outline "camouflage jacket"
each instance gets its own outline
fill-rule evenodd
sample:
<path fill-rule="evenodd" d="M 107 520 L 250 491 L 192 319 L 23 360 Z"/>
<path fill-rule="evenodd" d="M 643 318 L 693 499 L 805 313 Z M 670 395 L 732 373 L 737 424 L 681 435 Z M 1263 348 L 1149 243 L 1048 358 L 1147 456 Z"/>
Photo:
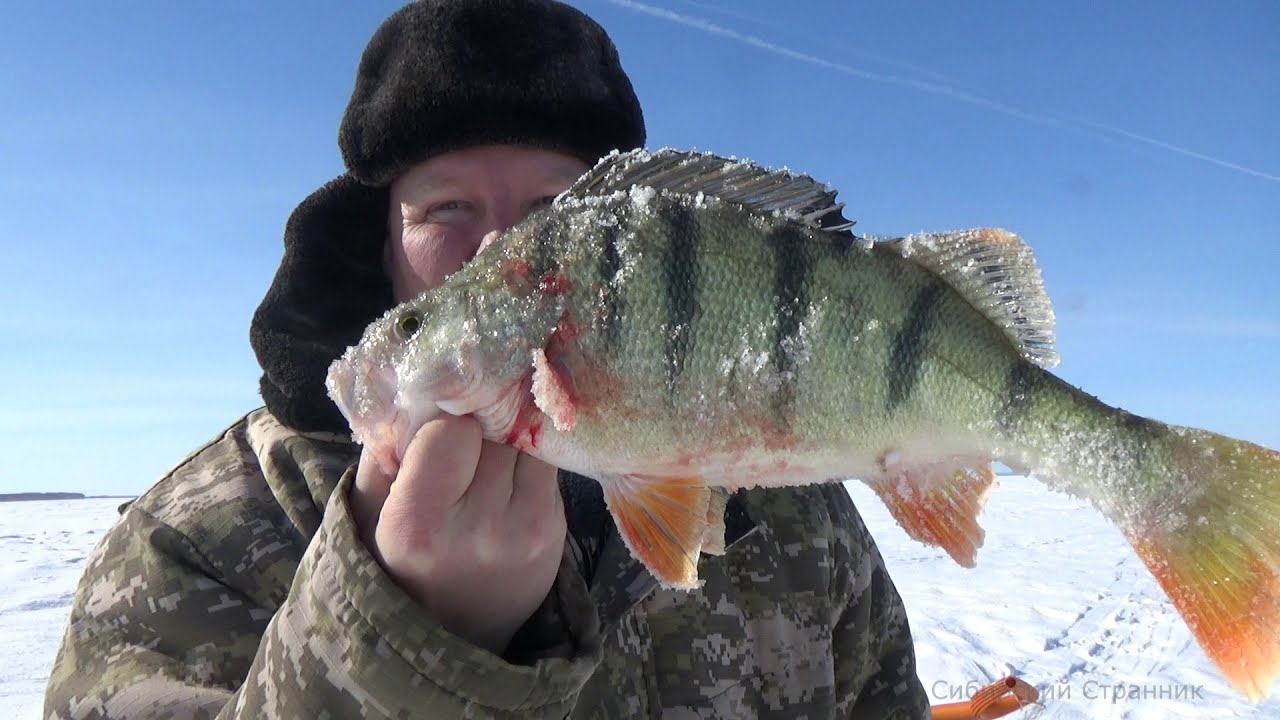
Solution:
<path fill-rule="evenodd" d="M 916 718 L 929 716 L 903 607 L 866 529 L 841 485 L 742 492 L 748 526 L 721 557 L 704 556 L 699 569 L 706 582 L 699 592 L 664 591 L 625 550 L 610 522 L 601 533 L 583 532 L 574 522 L 555 588 L 503 658 L 470 645 L 438 626 L 393 583 L 357 538 L 346 497 L 359 449 L 343 437 L 292 431 L 259 409 L 190 457 L 127 508 L 88 561 L 47 690 L 47 718 L 296 718 L 641 717 Z"/>

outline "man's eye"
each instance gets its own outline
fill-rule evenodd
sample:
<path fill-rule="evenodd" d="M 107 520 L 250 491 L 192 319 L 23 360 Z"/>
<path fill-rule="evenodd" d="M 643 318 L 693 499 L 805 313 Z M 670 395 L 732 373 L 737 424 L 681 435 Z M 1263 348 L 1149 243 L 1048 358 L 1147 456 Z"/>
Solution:
<path fill-rule="evenodd" d="M 440 203 L 432 206 L 428 214 L 428 220 L 435 222 L 457 222 L 469 218 L 471 207 L 467 202 L 454 200 Z"/>

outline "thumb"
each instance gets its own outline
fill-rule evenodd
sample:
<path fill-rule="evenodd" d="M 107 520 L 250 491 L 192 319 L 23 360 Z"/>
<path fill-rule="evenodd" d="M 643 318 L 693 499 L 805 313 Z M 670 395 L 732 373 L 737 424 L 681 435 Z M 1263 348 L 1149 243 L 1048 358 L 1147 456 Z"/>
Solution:
<path fill-rule="evenodd" d="M 442 414 L 424 424 L 410 441 L 394 484 L 390 491 L 390 503 L 396 507 L 388 507 L 383 516 L 409 514 L 429 526 L 436 526 L 455 514 L 457 505 L 469 490 L 475 476 L 483 440 L 479 424 L 473 417 Z"/>

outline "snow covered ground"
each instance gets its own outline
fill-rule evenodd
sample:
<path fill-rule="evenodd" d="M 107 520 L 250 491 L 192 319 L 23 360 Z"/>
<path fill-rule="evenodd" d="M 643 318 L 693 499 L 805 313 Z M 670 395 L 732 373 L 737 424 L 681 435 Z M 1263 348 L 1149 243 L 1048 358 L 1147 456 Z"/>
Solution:
<path fill-rule="evenodd" d="M 937 703 L 963 699 L 978 685 L 1014 673 L 1045 693 L 1043 706 L 1011 716 L 1018 718 L 1168 720 L 1183 718 L 1280 718 L 1280 696 L 1252 706 L 1221 680 L 1167 600 L 1118 533 L 1081 501 L 1048 491 L 1036 481 L 1006 477 L 994 492 L 983 517 L 988 534 L 975 570 L 963 570 L 940 552 L 908 540 L 867 487 L 851 482 L 850 490 L 879 543 L 909 610 L 917 643 L 921 679 Z M 43 686 L 57 647 L 83 561 L 116 516 L 117 499 L 0 503 L 0 680 L 0 719 L 38 718 Z"/>
<path fill-rule="evenodd" d="M 114 523 L 122 498 L 0 503 L 0 718 L 19 720 L 39 717 L 44 686 L 66 623 L 75 588 L 87 557 L 107 529 Z"/>

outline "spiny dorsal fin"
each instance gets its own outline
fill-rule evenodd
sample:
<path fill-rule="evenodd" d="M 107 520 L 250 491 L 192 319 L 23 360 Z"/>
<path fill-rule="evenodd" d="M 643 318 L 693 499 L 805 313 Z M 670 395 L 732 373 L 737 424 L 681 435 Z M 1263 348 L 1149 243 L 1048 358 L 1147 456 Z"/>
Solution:
<path fill-rule="evenodd" d="M 564 193 L 571 197 L 603 196 L 638 185 L 681 194 L 695 195 L 699 193 L 744 206 L 753 211 L 788 215 L 816 230 L 847 231 L 855 223 L 846 219 L 841 212 L 845 204 L 834 201 L 838 192 L 806 175 L 796 175 L 786 170 L 771 170 L 750 162 L 703 153 L 666 148 L 652 152 L 638 150 L 606 156 Z"/>
<path fill-rule="evenodd" d="M 1055 316 L 1030 247 L 1016 235 L 1001 229 L 982 228 L 955 232 L 918 234 L 877 243 L 886 246 L 938 275 L 990 319 L 1001 327 L 1018 346 L 1027 359 L 1042 367 L 1051 368 L 1058 363 L 1059 357 L 1054 346 Z"/>

